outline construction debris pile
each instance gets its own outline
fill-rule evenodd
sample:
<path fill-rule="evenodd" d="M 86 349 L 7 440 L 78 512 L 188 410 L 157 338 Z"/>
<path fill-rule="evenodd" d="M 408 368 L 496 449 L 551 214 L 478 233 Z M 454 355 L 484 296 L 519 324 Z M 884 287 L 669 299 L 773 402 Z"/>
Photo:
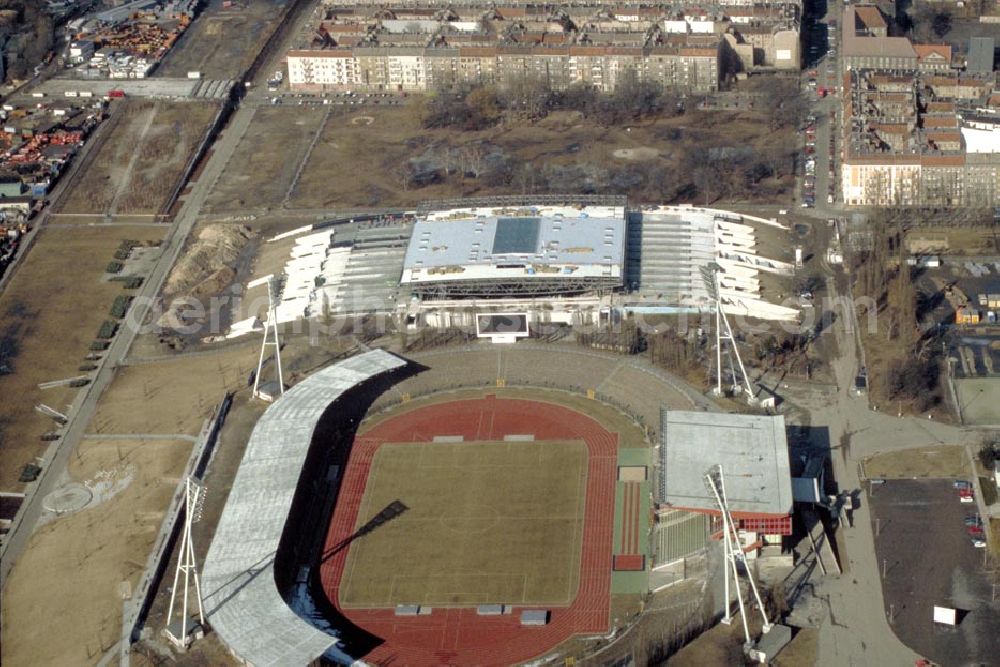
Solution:
<path fill-rule="evenodd" d="M 65 66 L 85 78 L 140 79 L 149 75 L 192 21 L 192 14 L 164 8 L 157 5 L 143 11 L 132 12 L 125 19 L 110 22 L 93 20 L 76 23 L 63 59 Z"/>

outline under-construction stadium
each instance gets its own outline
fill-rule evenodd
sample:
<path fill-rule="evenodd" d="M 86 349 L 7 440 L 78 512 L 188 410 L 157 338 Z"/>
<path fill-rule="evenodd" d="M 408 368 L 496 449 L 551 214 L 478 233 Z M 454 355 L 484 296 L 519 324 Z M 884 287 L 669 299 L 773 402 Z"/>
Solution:
<path fill-rule="evenodd" d="M 279 323 L 328 316 L 384 314 L 409 327 L 475 327 L 477 314 L 495 312 L 525 313 L 533 327 L 545 323 L 593 325 L 610 316 L 712 312 L 717 300 L 727 314 L 765 320 L 796 321 L 799 309 L 775 301 L 775 297 L 791 289 L 765 289 L 767 280 L 779 285 L 794 272 L 786 227 L 779 221 L 721 210 L 684 206 L 629 208 L 623 196 L 551 196 L 534 198 L 509 197 L 430 203 L 395 224 L 375 229 L 338 230 L 336 225 L 309 226 L 279 235 L 270 241 L 288 246 L 275 315 Z M 244 335 L 260 324 L 254 318 L 233 324 L 231 335 Z"/>

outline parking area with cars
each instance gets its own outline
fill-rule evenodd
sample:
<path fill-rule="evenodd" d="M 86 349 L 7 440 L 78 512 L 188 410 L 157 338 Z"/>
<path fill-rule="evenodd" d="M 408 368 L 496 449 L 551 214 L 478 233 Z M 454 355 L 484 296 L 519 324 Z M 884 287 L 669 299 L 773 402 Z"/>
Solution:
<path fill-rule="evenodd" d="M 273 105 L 366 105 L 370 104 L 379 105 L 403 105 L 405 96 L 391 93 L 372 93 L 360 94 L 352 92 L 343 92 L 341 93 L 323 93 L 319 94 L 297 93 L 282 93 L 272 94 L 267 97 L 267 102 Z"/>
<path fill-rule="evenodd" d="M 943 664 L 995 664 L 1000 652 L 1000 584 L 996 563 L 991 562 L 982 522 L 971 484 L 964 480 L 930 479 L 872 480 L 868 488 L 878 564 L 882 574 L 886 613 L 894 630 L 901 640 L 921 655 Z M 934 605 L 958 609 L 958 624 L 951 626 L 933 622 Z"/>

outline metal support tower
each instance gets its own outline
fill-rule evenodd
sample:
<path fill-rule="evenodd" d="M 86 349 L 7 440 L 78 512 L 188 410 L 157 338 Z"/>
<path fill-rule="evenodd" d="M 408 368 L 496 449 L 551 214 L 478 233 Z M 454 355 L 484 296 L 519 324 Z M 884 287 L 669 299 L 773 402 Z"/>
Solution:
<path fill-rule="evenodd" d="M 253 396 L 259 398 L 259 388 L 265 357 L 266 350 L 269 345 L 274 347 L 278 391 L 279 395 L 283 395 L 284 387 L 280 353 L 281 349 L 277 323 L 275 302 L 278 292 L 277 278 L 273 274 L 269 275 L 250 282 L 248 288 L 255 287 L 266 282 L 268 290 L 268 311 L 267 320 L 264 325 L 261 349 L 257 368 L 254 379 Z M 273 335 L 273 340 L 268 339 Z"/>
<path fill-rule="evenodd" d="M 743 384 L 743 388 L 748 403 L 754 403 L 754 392 L 750 383 L 731 328 L 722 306 L 720 274 L 722 270 L 718 264 L 713 262 L 709 266 L 702 270 L 703 279 L 710 296 L 715 302 L 716 321 L 715 325 L 716 343 L 716 370 L 717 382 L 714 391 L 717 396 L 722 396 L 722 344 L 724 340 L 729 341 L 729 346 L 732 353 L 736 358 Z M 740 382 L 735 376 L 735 368 L 733 368 L 734 382 Z M 730 356 L 730 365 L 732 361 Z"/>
<path fill-rule="evenodd" d="M 193 581 L 197 603 L 199 623 L 204 627 L 204 618 L 199 576 L 197 570 L 191 533 L 191 526 L 201 519 L 204 501 L 204 488 L 189 476 L 185 483 L 185 516 L 170 602 L 166 624 L 168 628 L 172 619 L 177 595 L 178 584 L 182 571 L 184 576 L 183 587 L 183 601 L 181 605 L 181 633 L 178 639 L 183 647 L 188 645 L 187 636 L 189 593 L 191 578 Z"/>
<path fill-rule="evenodd" d="M 729 596 L 730 592 L 730 573 L 736 592 L 745 638 L 745 648 L 752 646 L 745 604 L 739 582 L 739 571 L 741 565 L 749 582 L 753 596 L 763 620 L 762 631 L 767 634 L 772 627 L 768 619 L 754 579 L 749 569 L 745 554 L 740 544 L 737 527 L 731 515 L 726 495 L 722 465 L 718 464 L 709 469 L 704 476 L 707 485 L 714 495 L 723 520 L 724 571 L 725 581 L 725 614 L 722 622 L 728 624 L 732 622 Z"/>

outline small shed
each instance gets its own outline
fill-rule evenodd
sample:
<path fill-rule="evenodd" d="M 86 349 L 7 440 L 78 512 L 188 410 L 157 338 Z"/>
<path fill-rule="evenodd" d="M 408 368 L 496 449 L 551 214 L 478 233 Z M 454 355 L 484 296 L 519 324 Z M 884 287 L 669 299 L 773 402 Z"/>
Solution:
<path fill-rule="evenodd" d="M 521 626 L 542 626 L 547 625 L 549 621 L 550 613 L 548 610 L 525 610 L 521 612 Z"/>

